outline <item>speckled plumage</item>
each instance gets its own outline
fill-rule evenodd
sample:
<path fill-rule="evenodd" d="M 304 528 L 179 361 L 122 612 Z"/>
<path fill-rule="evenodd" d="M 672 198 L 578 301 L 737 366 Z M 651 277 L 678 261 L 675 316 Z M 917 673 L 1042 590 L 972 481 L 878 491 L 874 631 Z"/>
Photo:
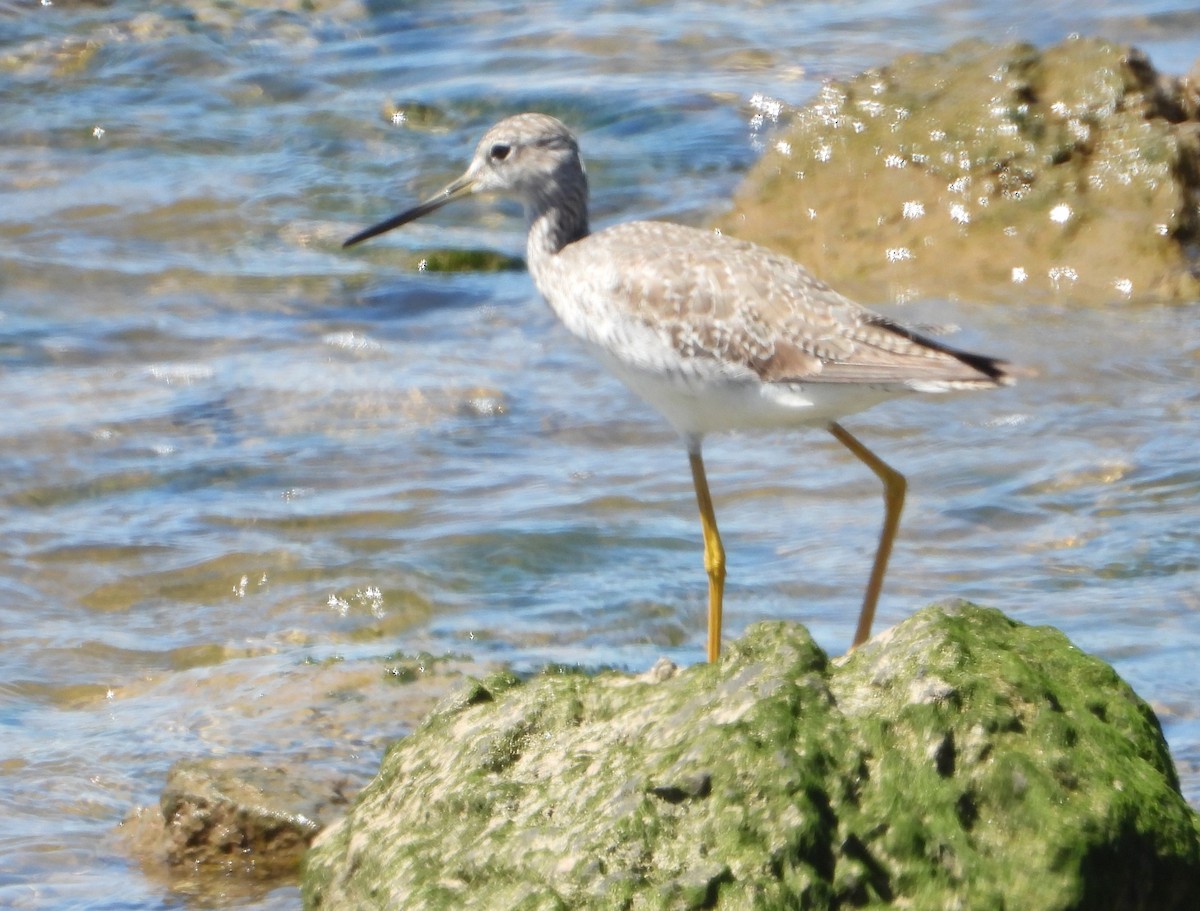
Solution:
<path fill-rule="evenodd" d="M 881 383 L 902 392 L 913 382 L 940 382 L 957 385 L 995 385 L 995 379 L 929 340 L 925 340 L 838 294 L 794 261 L 753 244 L 669 222 L 633 222 L 612 227 L 566 246 L 553 256 L 530 256 L 538 286 L 564 321 L 573 322 L 571 310 L 608 312 L 614 322 L 632 321 L 654 328 L 675 358 L 712 360 L 762 382 Z M 586 327 L 575 332 L 590 339 L 594 332 Z"/>
<path fill-rule="evenodd" d="M 723 429 L 821 424 L 893 396 L 916 391 L 933 392 L 997 386 L 1001 367 L 990 359 L 960 354 L 863 308 L 832 290 L 790 259 L 753 244 L 666 222 L 636 222 L 618 225 L 571 243 L 554 254 L 529 252 L 530 267 L 538 287 L 567 327 L 613 370 L 666 415 L 685 436 Z M 733 405 L 723 410 L 713 398 L 714 386 L 723 386 Z"/>
<path fill-rule="evenodd" d="M 853 644 L 863 642 L 869 630 L 904 496 L 904 479 L 836 423 L 837 419 L 898 395 L 994 387 L 1012 382 L 1003 361 L 950 348 L 862 307 L 831 289 L 793 260 L 756 245 L 690 227 L 660 222 L 632 222 L 589 233 L 588 186 L 576 139 L 557 118 L 533 113 L 509 117 L 485 133 L 465 174 L 428 201 L 349 238 L 347 246 L 412 221 L 467 193 L 497 192 L 522 201 L 529 225 L 527 262 L 536 286 L 563 323 L 595 356 L 665 416 L 686 440 L 703 523 L 706 567 L 710 578 L 709 657 L 715 659 L 719 650 L 724 559 L 700 454 L 702 437 L 711 431 L 823 425 L 881 478 L 885 488 L 885 523 Z"/>

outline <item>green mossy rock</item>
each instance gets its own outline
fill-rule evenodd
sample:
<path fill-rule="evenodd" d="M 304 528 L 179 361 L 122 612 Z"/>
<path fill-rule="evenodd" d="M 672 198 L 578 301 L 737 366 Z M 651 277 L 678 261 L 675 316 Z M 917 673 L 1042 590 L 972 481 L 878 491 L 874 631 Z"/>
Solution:
<path fill-rule="evenodd" d="M 979 40 L 960 43 L 940 54 L 912 54 L 846 81 L 827 84 L 815 101 L 796 112 L 736 195 L 733 210 L 718 222 L 722 231 L 784 251 L 842 292 L 866 301 L 934 295 L 994 300 L 1030 298 L 1095 303 L 1139 297 L 1192 300 L 1200 295 L 1200 269 L 1195 244 L 1200 232 L 1200 92 L 1192 81 L 1160 76 L 1138 50 L 1097 39 L 1074 39 L 1043 50 L 1026 44 L 994 45 Z"/>
<path fill-rule="evenodd" d="M 963 603 L 928 608 L 841 660 L 830 662 L 802 627 L 781 623 L 756 624 L 717 663 L 678 671 L 665 663 L 643 677 L 553 672 L 522 683 L 505 674 L 476 683 L 440 708 L 415 733 L 390 749 L 377 779 L 362 793 L 348 816 L 321 834 L 306 861 L 304 896 L 309 909 L 744 909 L 900 907 L 923 909 L 1194 909 L 1200 906 L 1200 839 L 1196 814 L 1185 804 L 1156 717 L 1109 666 L 1076 650 L 1057 630 L 1020 625 L 994 611 Z"/>
<path fill-rule="evenodd" d="M 368 258 L 414 271 L 458 273 L 463 272 L 477 272 L 481 273 L 524 270 L 525 266 L 524 260 L 493 251 L 477 249 L 433 248 L 417 251 L 400 251 L 385 247 L 369 248 L 362 254 Z"/>
<path fill-rule="evenodd" d="M 414 265 L 426 271 L 437 272 L 485 272 L 516 271 L 524 269 L 525 265 L 522 259 L 487 250 L 455 249 L 435 249 L 422 252 Z"/>

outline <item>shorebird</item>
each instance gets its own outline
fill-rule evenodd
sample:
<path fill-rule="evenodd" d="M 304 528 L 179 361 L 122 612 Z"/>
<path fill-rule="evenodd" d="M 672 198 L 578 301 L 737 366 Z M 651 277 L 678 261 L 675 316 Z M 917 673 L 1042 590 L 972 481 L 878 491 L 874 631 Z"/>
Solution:
<path fill-rule="evenodd" d="M 527 264 L 537 289 L 568 330 L 603 364 L 668 420 L 686 445 L 700 515 L 708 586 L 707 657 L 715 662 L 720 655 L 725 559 L 702 458 L 702 440 L 709 432 L 817 426 L 825 428 L 878 476 L 884 488 L 884 520 L 851 648 L 868 639 L 906 493 L 906 479 L 841 426 L 838 419 L 900 395 L 990 388 L 1012 384 L 1012 374 L 1003 360 L 952 348 L 861 306 L 833 290 L 792 259 L 755 244 L 674 223 L 643 221 L 619 224 L 591 234 L 589 227 L 587 178 L 576 138 L 562 122 L 546 114 L 526 113 L 504 119 L 484 134 L 465 173 L 427 200 L 348 238 L 345 248 L 408 223 L 469 194 L 496 193 L 521 201 L 528 221 Z"/>

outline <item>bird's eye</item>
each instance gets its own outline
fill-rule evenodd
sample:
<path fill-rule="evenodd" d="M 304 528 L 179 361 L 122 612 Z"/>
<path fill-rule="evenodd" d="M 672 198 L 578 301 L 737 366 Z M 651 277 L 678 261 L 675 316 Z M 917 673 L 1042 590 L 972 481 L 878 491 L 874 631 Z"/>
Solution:
<path fill-rule="evenodd" d="M 491 147 L 490 154 L 491 159 L 495 161 L 503 161 L 508 157 L 511 151 L 511 146 L 504 143 L 496 143 Z"/>

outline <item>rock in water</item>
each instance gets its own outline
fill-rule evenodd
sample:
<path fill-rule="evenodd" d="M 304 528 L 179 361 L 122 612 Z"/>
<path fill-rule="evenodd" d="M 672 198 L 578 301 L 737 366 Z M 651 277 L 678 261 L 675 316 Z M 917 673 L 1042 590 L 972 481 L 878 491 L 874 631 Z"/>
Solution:
<path fill-rule="evenodd" d="M 1194 909 L 1200 906 L 1200 836 L 1196 815 L 1184 801 L 1157 719 L 1109 666 L 1080 652 L 1055 629 L 1026 627 L 993 610 L 958 603 L 927 608 L 846 658 L 830 662 L 802 627 L 778 622 L 754 625 L 721 662 L 677 672 L 663 665 L 644 677 L 554 671 L 523 683 L 502 674 L 480 682 L 441 707 L 413 734 L 395 745 L 347 817 L 322 833 L 305 862 L 305 906 L 334 909 L 844 908 L 853 907 L 1076 909 Z"/>
<path fill-rule="evenodd" d="M 232 873 L 266 878 L 295 872 L 300 859 L 321 825 L 315 820 L 329 816 L 333 785 L 300 779 L 285 768 L 266 764 L 249 756 L 182 760 L 172 765 L 161 799 L 166 863 L 195 869 L 218 868 L 227 875 Z"/>
<path fill-rule="evenodd" d="M 845 81 L 829 82 L 813 102 L 783 116 L 770 148 L 737 192 L 732 211 L 717 222 L 724 233 L 767 245 L 797 259 L 842 292 L 862 301 L 947 296 L 983 300 L 1052 300 L 1097 304 L 1142 297 L 1192 302 L 1200 293 L 1200 260 L 1194 242 L 1200 227 L 1200 94 L 1196 79 L 1163 76 L 1134 48 L 1098 39 L 1076 38 L 1051 47 L 966 41 L 937 54 L 911 54 Z"/>

